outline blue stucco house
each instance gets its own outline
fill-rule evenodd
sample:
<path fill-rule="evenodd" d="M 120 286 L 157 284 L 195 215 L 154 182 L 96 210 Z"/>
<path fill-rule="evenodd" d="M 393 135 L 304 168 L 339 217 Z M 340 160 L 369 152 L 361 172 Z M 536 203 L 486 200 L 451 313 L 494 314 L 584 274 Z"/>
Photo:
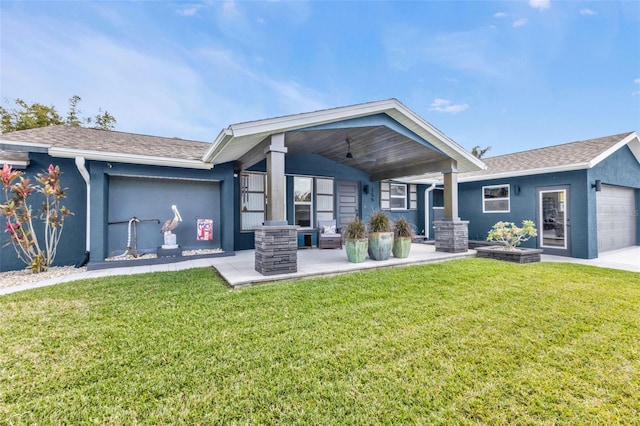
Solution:
<path fill-rule="evenodd" d="M 183 221 L 174 231 L 182 249 L 218 249 L 228 254 L 255 247 L 257 231 L 282 227 L 304 231 L 315 228 L 319 220 L 335 219 L 339 228 L 358 217 L 366 221 L 371 213 L 382 209 L 393 218 L 404 217 L 443 251 L 467 250 L 467 240 L 483 240 L 494 222 L 534 219 L 541 235 L 527 243 L 550 253 L 592 259 L 603 251 L 638 244 L 640 229 L 640 141 L 634 132 L 479 160 L 397 100 L 393 99 L 229 125 L 211 142 L 205 142 L 57 125 L 0 135 L 0 163 L 8 163 L 32 177 L 53 163 L 62 167 L 62 184 L 69 189 L 65 205 L 75 214 L 67 219 L 56 259 L 57 265 L 73 265 L 89 258 L 89 267 L 126 253 L 126 247 L 133 247 L 137 254 L 155 253 L 163 242 L 162 223 L 173 216 L 171 205 L 178 205 Z M 13 252 L 7 232 L 0 235 L 0 271 L 24 268 Z M 202 223 L 213 225 L 204 238 L 200 231 Z M 310 243 L 297 234 L 296 244 Z M 313 246 L 317 236 L 311 233 Z"/>
<path fill-rule="evenodd" d="M 602 252 L 638 245 L 640 240 L 640 142 L 636 131 L 622 134 L 552 146 L 483 159 L 485 170 L 460 174 L 458 178 L 459 208 L 460 218 L 469 221 L 469 240 L 484 240 L 492 226 L 499 221 L 520 223 L 526 219 L 534 220 L 540 234 L 523 245 L 544 249 L 544 253 L 581 258 L 596 258 Z M 431 192 L 430 208 L 426 217 L 438 218 L 443 200 L 436 185 Z"/>
<path fill-rule="evenodd" d="M 426 183 L 409 183 L 408 178 L 430 173 L 442 180 L 443 217 L 451 225 L 467 228 L 458 216 L 457 174 L 482 170 L 484 164 L 396 99 L 387 100 L 235 124 L 223 129 L 211 143 L 66 126 L 56 126 L 12 132 L 0 136 L 0 162 L 7 162 L 33 176 L 53 162 L 63 170 L 62 184 L 69 189 L 65 205 L 75 213 L 67 219 L 56 259 L 58 265 L 76 264 L 89 253 L 89 266 L 125 253 L 125 247 L 134 246 L 136 253 L 155 253 L 164 240 L 160 230 L 163 221 L 173 216 L 171 205 L 178 205 L 183 222 L 174 230 L 182 249 L 220 249 L 226 253 L 254 248 L 256 229 L 266 226 L 305 229 L 315 228 L 319 219 L 335 219 L 340 228 L 358 216 L 364 220 L 374 211 L 383 210 L 393 217 L 405 217 L 419 229 L 424 229 Z M 1 235 L 0 271 L 23 268 L 7 244 L 9 235 Z M 212 233 L 201 239 L 198 228 L 202 221 L 213 224 Z M 460 250 L 444 241 L 439 250 Z"/>

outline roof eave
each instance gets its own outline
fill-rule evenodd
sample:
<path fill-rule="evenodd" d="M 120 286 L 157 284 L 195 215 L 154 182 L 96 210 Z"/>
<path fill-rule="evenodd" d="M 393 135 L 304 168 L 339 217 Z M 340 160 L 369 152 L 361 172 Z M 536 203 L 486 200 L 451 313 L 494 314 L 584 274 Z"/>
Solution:
<path fill-rule="evenodd" d="M 590 163 L 575 163 L 573 164 L 533 169 L 520 170 L 489 174 L 465 177 L 463 174 L 458 177 L 458 183 L 473 182 L 509 178 L 552 173 L 565 172 L 578 170 L 582 170 L 590 168 Z"/>
<path fill-rule="evenodd" d="M 637 132 L 632 132 L 624 138 L 600 154 L 589 162 L 589 168 L 593 167 L 599 163 L 604 160 L 624 146 L 628 145 L 636 159 L 640 164 L 640 143 Z"/>
<path fill-rule="evenodd" d="M 146 165 L 173 167 L 179 167 L 195 169 L 201 169 L 208 170 L 213 168 L 213 164 L 195 160 L 180 159 L 163 157 L 151 156 L 134 155 L 112 152 L 108 152 L 51 147 L 48 152 L 50 156 L 60 158 L 68 158 L 83 157 L 88 160 L 110 162 L 128 163 Z"/>

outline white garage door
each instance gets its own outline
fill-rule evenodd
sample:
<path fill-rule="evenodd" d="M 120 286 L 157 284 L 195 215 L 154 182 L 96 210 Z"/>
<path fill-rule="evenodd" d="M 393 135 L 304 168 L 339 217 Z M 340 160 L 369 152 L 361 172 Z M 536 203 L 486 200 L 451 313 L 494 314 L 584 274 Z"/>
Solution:
<path fill-rule="evenodd" d="M 636 245 L 636 224 L 637 220 L 636 213 L 635 194 L 634 189 L 612 186 L 602 185 L 602 190 L 597 193 L 597 220 L 598 242 L 598 251 L 602 252 L 626 247 Z"/>

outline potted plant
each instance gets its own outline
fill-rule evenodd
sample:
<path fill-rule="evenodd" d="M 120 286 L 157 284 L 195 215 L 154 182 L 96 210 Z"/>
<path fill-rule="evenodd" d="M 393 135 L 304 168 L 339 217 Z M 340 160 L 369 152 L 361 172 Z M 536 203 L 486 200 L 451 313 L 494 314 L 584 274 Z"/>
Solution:
<path fill-rule="evenodd" d="M 394 238 L 392 252 L 394 257 L 399 258 L 404 258 L 408 257 L 410 251 L 412 240 L 414 236 L 413 230 L 411 226 L 403 217 L 394 222 Z"/>
<path fill-rule="evenodd" d="M 375 212 L 369 217 L 368 224 L 368 253 L 370 258 L 374 260 L 387 260 L 391 254 L 393 243 L 393 229 L 391 221 L 385 213 L 379 212 Z"/>
<path fill-rule="evenodd" d="M 348 261 L 352 263 L 360 263 L 364 261 L 366 257 L 368 248 L 367 230 L 364 224 L 358 217 L 355 220 L 347 225 L 344 231 L 345 241 L 345 245 Z"/>
<path fill-rule="evenodd" d="M 487 247 L 476 247 L 477 257 L 505 260 L 520 263 L 540 262 L 540 254 L 544 251 L 540 249 L 524 248 L 518 248 L 521 242 L 526 241 L 533 237 L 537 236 L 537 232 L 534 222 L 530 220 L 524 220 L 521 227 L 516 226 L 514 222 L 506 222 L 500 221 L 494 225 L 488 234 L 487 241 L 496 241 L 500 245 Z"/>

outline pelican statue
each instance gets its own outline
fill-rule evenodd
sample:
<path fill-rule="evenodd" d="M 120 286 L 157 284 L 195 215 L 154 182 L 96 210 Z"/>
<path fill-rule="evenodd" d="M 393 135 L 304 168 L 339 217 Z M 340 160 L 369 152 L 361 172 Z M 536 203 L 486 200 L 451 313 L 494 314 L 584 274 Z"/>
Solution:
<path fill-rule="evenodd" d="M 176 205 L 172 205 L 171 208 L 174 213 L 174 217 L 166 221 L 162 227 L 161 232 L 166 235 L 172 234 L 172 230 L 176 228 L 182 220 L 181 216 L 178 210 Z"/>

